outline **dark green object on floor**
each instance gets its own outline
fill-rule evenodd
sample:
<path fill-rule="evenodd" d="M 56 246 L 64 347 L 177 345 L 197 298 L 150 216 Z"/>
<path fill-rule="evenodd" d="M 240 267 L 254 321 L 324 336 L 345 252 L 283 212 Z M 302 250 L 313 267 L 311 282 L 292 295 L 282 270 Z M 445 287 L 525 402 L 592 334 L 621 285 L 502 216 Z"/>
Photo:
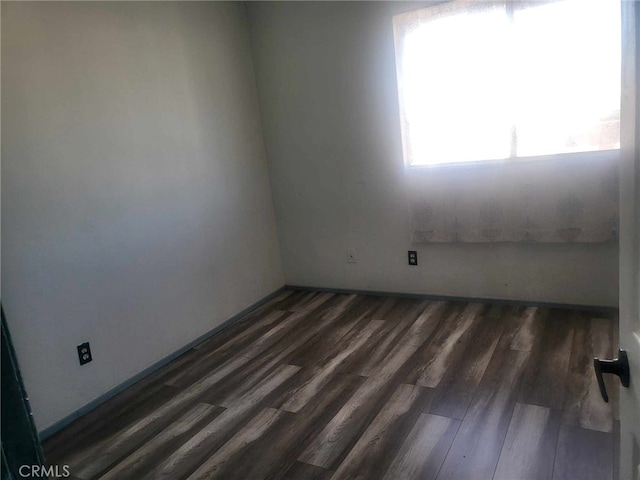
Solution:
<path fill-rule="evenodd" d="M 30 406 L 22 380 L 8 329 L 4 312 L 0 306 L 1 316 L 1 333 L 2 337 L 1 354 L 1 439 L 2 467 L 1 471 L 2 479 L 48 478 L 44 476 L 33 477 L 30 473 L 24 476 L 28 472 L 32 471 L 31 466 L 45 466 L 44 457 L 41 446 L 31 414 Z M 22 476 L 19 472 L 20 466 L 29 466 L 29 468 L 22 467 Z"/>

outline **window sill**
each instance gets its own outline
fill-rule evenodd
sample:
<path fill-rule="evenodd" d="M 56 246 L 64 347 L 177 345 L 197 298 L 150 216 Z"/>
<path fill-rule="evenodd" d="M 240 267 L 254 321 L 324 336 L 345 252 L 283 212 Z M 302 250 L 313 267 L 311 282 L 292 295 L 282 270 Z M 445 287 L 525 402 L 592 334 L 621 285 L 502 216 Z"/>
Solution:
<path fill-rule="evenodd" d="M 555 154 L 539 156 L 521 157 L 514 157 L 496 160 L 487 160 L 460 162 L 443 163 L 427 165 L 405 165 L 405 169 L 411 171 L 441 170 L 443 169 L 474 168 L 487 168 L 519 165 L 537 163 L 562 162 L 577 162 L 606 160 L 619 156 L 620 149 L 605 150 L 584 152 L 575 152 Z"/>

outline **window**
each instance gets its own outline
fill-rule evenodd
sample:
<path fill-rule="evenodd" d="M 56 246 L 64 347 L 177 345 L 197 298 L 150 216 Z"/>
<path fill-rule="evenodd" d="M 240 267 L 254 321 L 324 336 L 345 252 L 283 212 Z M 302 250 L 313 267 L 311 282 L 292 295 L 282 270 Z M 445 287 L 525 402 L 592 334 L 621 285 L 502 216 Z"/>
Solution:
<path fill-rule="evenodd" d="M 507 159 L 564 153 L 617 149 L 619 145 L 620 91 L 620 6 L 618 1 L 561 0 L 542 2 L 448 2 L 394 17 L 394 28 L 400 109 L 404 156 L 406 165 L 427 165 Z"/>

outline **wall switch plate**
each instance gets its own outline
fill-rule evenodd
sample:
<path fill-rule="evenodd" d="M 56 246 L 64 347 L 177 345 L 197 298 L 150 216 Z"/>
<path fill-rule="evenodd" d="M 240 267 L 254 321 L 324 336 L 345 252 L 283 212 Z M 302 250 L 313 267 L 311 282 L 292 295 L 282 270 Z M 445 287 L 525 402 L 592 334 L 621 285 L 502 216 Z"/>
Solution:
<path fill-rule="evenodd" d="M 79 359 L 80 365 L 83 365 L 92 361 L 92 357 L 89 342 L 86 342 L 77 346 L 78 355 Z"/>
<path fill-rule="evenodd" d="M 357 263 L 356 260 L 356 251 L 354 250 L 347 250 L 347 259 L 348 263 Z"/>
<path fill-rule="evenodd" d="M 408 264 L 411 266 L 417 266 L 418 264 L 417 251 L 408 251 Z"/>

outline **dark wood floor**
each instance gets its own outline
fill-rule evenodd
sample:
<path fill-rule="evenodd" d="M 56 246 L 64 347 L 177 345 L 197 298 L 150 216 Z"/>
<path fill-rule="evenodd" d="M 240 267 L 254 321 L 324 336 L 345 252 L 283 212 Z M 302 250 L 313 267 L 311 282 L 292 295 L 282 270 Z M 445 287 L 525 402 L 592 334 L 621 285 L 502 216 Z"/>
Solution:
<path fill-rule="evenodd" d="M 549 479 L 604 480 L 616 477 L 617 387 L 608 379 L 613 399 L 608 405 L 601 400 L 591 369 L 592 357 L 613 355 L 617 319 L 597 312 L 312 292 L 288 291 L 75 422 L 44 443 L 45 453 L 50 464 L 68 464 L 75 479 L 279 479 Z"/>

